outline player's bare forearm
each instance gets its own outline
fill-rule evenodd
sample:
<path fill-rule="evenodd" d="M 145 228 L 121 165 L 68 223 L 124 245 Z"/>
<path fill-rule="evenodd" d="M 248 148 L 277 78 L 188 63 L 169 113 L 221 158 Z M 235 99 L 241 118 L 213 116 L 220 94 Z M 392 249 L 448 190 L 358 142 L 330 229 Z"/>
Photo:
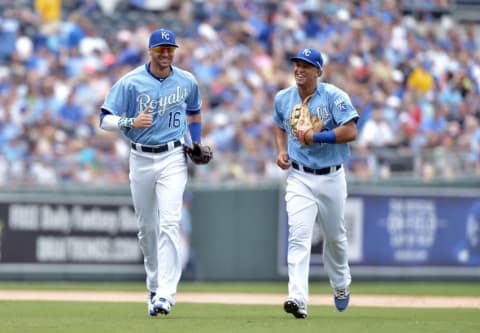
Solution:
<path fill-rule="evenodd" d="M 352 120 L 347 123 L 338 127 L 333 131 L 335 131 L 336 139 L 336 143 L 345 143 L 356 140 L 357 134 L 357 128 L 356 124 L 354 120 Z"/>
<path fill-rule="evenodd" d="M 285 151 L 287 146 L 287 134 L 285 130 L 276 125 L 274 125 L 274 136 L 277 153 L 280 153 L 281 151 Z"/>
<path fill-rule="evenodd" d="M 282 169 L 288 169 L 290 166 L 289 156 L 287 150 L 287 134 L 285 130 L 275 125 L 274 128 L 274 134 L 275 142 L 277 153 L 277 165 Z"/>
<path fill-rule="evenodd" d="M 197 113 L 199 114 L 189 115 L 187 115 L 187 122 L 188 124 L 192 123 L 197 122 L 201 123 L 202 120 L 201 113 Z"/>

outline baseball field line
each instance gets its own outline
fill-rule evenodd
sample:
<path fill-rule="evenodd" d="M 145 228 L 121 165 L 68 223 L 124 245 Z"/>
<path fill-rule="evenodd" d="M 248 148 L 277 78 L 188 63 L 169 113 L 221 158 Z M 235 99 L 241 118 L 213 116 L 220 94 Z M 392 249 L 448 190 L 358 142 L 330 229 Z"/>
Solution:
<path fill-rule="evenodd" d="M 397 295 L 369 295 L 357 294 L 351 296 L 351 305 L 362 307 L 388 307 L 417 308 L 472 308 L 480 309 L 480 297 L 413 296 Z M 110 302 L 146 302 L 146 293 L 141 292 L 85 291 L 43 291 L 9 290 L 0 290 L 0 301 L 77 301 Z M 284 294 L 277 294 L 257 293 L 253 294 L 231 293 L 182 292 L 177 294 L 176 299 L 177 303 L 201 303 L 224 304 L 249 304 L 272 305 L 282 304 L 285 298 Z M 325 294 L 316 294 L 310 296 L 309 305 L 324 305 L 328 306 L 333 304 L 333 296 Z"/>

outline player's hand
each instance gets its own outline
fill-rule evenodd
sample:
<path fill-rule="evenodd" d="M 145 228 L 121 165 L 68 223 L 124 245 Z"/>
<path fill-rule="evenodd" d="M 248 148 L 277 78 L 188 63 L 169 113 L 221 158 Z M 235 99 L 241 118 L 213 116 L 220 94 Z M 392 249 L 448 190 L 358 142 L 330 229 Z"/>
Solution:
<path fill-rule="evenodd" d="M 147 128 L 151 126 L 153 122 L 153 118 L 152 114 L 148 113 L 150 111 L 150 107 L 148 105 L 147 107 L 141 111 L 135 119 L 133 123 L 133 128 Z"/>
<path fill-rule="evenodd" d="M 313 144 L 313 136 L 314 132 L 313 129 L 309 129 L 306 131 L 298 131 L 296 134 L 300 142 L 302 142 L 306 145 L 308 146 Z"/>
<path fill-rule="evenodd" d="M 289 156 L 287 152 L 285 151 L 280 151 L 277 157 L 277 164 L 281 169 L 285 170 L 289 168 L 290 166 Z"/>

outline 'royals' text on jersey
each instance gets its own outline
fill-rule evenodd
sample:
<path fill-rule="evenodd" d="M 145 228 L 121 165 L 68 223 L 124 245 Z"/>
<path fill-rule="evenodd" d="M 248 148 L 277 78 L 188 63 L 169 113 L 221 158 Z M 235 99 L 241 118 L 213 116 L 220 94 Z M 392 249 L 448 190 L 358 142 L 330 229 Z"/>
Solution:
<path fill-rule="evenodd" d="M 348 143 L 336 144 L 329 144 L 325 143 L 321 144 L 315 143 L 313 145 L 304 147 L 295 136 L 289 123 L 290 115 L 295 105 L 302 102 L 298 92 L 297 86 L 293 86 L 278 92 L 275 97 L 273 118 L 277 125 L 285 130 L 288 134 L 288 152 L 290 159 L 306 166 L 313 168 L 321 168 L 341 164 L 347 161 L 350 156 L 350 152 Z M 358 113 L 353 106 L 349 97 L 345 92 L 332 84 L 324 83 L 318 83 L 316 91 L 308 103 L 309 111 L 323 120 L 324 126 L 324 130 L 331 130 L 350 121 L 359 117 Z"/>
<path fill-rule="evenodd" d="M 191 73 L 173 66 L 170 75 L 161 81 L 151 75 L 144 64 L 118 80 L 112 87 L 101 108 L 115 115 L 133 118 L 147 107 L 153 116 L 153 122 L 151 127 L 143 129 L 137 129 L 129 128 L 124 130 L 124 134 L 130 141 L 146 145 L 156 145 L 178 139 L 183 138 L 187 131 L 186 111 L 199 111 L 201 107 L 201 99 L 197 82 Z"/>

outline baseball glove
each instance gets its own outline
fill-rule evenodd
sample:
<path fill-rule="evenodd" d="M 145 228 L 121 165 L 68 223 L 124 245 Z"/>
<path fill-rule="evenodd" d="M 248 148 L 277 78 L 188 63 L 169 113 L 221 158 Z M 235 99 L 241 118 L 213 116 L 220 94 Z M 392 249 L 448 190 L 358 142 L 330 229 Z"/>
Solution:
<path fill-rule="evenodd" d="M 315 132 L 320 131 L 323 127 L 323 123 L 322 119 L 315 115 L 311 113 L 308 106 L 308 102 L 313 94 L 306 98 L 303 102 L 295 105 L 290 115 L 290 125 L 292 128 L 295 135 L 300 142 L 304 146 L 308 145 L 305 140 L 305 134 L 310 131 L 314 131 Z"/>
<path fill-rule="evenodd" d="M 185 153 L 190 159 L 194 164 L 208 164 L 211 160 L 213 157 L 213 153 L 210 147 L 205 145 L 201 145 L 201 144 L 197 142 L 193 142 L 193 147 L 186 145 L 184 147 Z"/>

